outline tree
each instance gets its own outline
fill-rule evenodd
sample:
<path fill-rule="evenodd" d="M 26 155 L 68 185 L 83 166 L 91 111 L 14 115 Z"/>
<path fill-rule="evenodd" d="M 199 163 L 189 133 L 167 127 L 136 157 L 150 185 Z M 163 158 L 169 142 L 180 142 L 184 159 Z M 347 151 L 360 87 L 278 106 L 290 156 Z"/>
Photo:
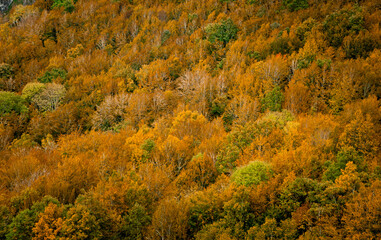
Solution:
<path fill-rule="evenodd" d="M 49 196 L 45 196 L 42 200 L 35 203 L 30 209 L 26 209 L 18 213 L 12 220 L 12 222 L 9 226 L 9 231 L 6 236 L 8 240 L 13 239 L 30 239 L 34 237 L 33 228 L 37 221 L 40 213 L 44 212 L 44 209 L 51 204 L 59 205 L 58 200 Z"/>
<path fill-rule="evenodd" d="M 232 175 L 232 180 L 239 185 L 242 185 L 247 187 L 260 184 L 261 182 L 269 180 L 272 174 L 272 171 L 270 167 L 265 163 L 258 161 L 254 161 L 245 166 L 238 168 Z"/>
<path fill-rule="evenodd" d="M 178 114 L 174 119 L 172 123 L 171 134 L 179 138 L 180 139 L 182 139 L 187 136 L 192 137 L 199 140 L 203 138 L 204 129 L 206 124 L 206 120 L 205 117 L 197 112 L 187 111 L 183 111 Z"/>
<path fill-rule="evenodd" d="M 54 9 L 54 8 L 58 8 L 63 7 L 65 11 L 70 13 L 74 11 L 75 8 L 73 3 L 72 0 L 53 0 L 53 5 L 50 7 Z M 73 0 L 75 1 L 77 0 Z"/>
<path fill-rule="evenodd" d="M 189 206 L 186 200 L 177 201 L 176 199 L 166 199 L 161 201 L 155 211 L 152 218 L 152 224 L 150 228 L 150 236 L 154 239 L 167 239 L 169 240 L 182 239 L 186 238 L 186 234 L 188 229 L 188 225 L 187 223 L 189 212 Z"/>
<path fill-rule="evenodd" d="M 380 182 L 381 181 L 377 180 L 369 187 L 362 186 L 357 194 L 356 192 L 353 200 L 347 202 L 345 208 L 344 213 L 342 219 L 344 227 L 344 233 L 347 237 L 351 237 L 361 239 L 376 239 L 381 237 L 380 231 L 381 231 L 380 221 L 381 215 L 381 203 L 380 198 L 375 197 L 381 195 L 381 187 Z"/>
<path fill-rule="evenodd" d="M 310 108 L 310 100 L 311 102 L 309 90 L 302 82 L 292 80 L 286 89 L 285 94 L 285 107 L 293 113 L 299 113 L 308 112 Z"/>
<path fill-rule="evenodd" d="M 44 212 L 40 213 L 38 217 L 38 220 L 35 224 L 34 228 L 33 229 L 32 228 L 34 237 L 32 238 L 33 240 L 42 239 L 57 239 L 60 234 L 63 222 L 63 213 L 64 207 L 62 206 L 58 206 L 57 204 L 49 203 L 49 205 L 45 208 Z"/>
<path fill-rule="evenodd" d="M 323 28 L 326 35 L 331 46 L 335 47 L 339 47 L 342 43 L 345 37 L 352 34 L 356 34 L 363 29 L 364 25 L 364 18 L 362 15 L 361 10 L 358 9 L 354 10 L 342 10 L 328 15 L 323 23 Z"/>
<path fill-rule="evenodd" d="M 377 140 L 376 134 L 373 123 L 372 123 L 369 115 L 365 116 L 360 111 L 355 112 L 355 118 L 348 124 L 345 126 L 344 130 L 339 139 L 339 146 L 343 146 L 353 147 L 357 151 L 362 154 L 366 156 L 373 156 L 378 151 L 379 147 L 379 143 Z"/>
<path fill-rule="evenodd" d="M 0 91 L 0 117 L 2 117 L 13 112 L 17 114 L 26 113 L 28 110 L 26 106 L 25 105 L 25 100 L 20 96 L 14 93 L 10 92 L 8 92 Z"/>
<path fill-rule="evenodd" d="M 261 102 L 262 106 L 262 110 L 263 112 L 268 109 L 271 111 L 280 111 L 282 107 L 282 104 L 284 100 L 284 97 L 279 86 L 277 86 L 271 91 L 265 94 L 264 98 L 262 98 Z"/>
<path fill-rule="evenodd" d="M 283 3 L 291 12 L 296 11 L 303 9 L 305 9 L 309 7 L 308 0 L 283 0 Z"/>
<path fill-rule="evenodd" d="M 59 84 L 53 83 L 49 83 L 51 84 L 47 84 L 45 89 L 38 94 L 35 94 L 32 100 L 32 102 L 36 104 L 39 110 L 43 112 L 48 111 L 52 111 L 56 109 L 61 103 L 66 94 L 66 90 L 64 86 Z"/>
<path fill-rule="evenodd" d="M 26 101 L 31 102 L 34 98 L 34 97 L 38 95 L 46 89 L 46 88 L 45 84 L 41 83 L 29 83 L 27 84 L 26 84 L 22 91 L 22 96 Z"/>
<path fill-rule="evenodd" d="M 351 161 L 352 162 L 356 165 L 359 171 L 364 171 L 366 168 L 366 164 L 364 161 L 363 157 L 352 147 L 345 147 L 337 154 L 336 159 L 336 161 L 330 164 L 328 168 L 324 173 L 323 177 L 325 180 L 329 180 L 333 181 L 340 176 L 342 172 L 341 171 L 346 168 L 347 163 Z"/>
<path fill-rule="evenodd" d="M 68 240 L 70 239 L 77 240 L 94 239 L 98 239 L 101 237 L 100 228 L 97 220 L 93 214 L 83 205 L 75 205 L 67 212 L 67 216 L 62 225 L 61 231 L 62 233 L 62 239 Z"/>
<path fill-rule="evenodd" d="M 12 66 L 6 63 L 1 63 L 0 66 L 0 90 L 6 90 L 8 91 L 13 90 L 14 84 L 12 84 L 13 79 L 14 75 L 14 70 Z"/>
<path fill-rule="evenodd" d="M 124 236 L 128 238 L 135 239 L 140 240 L 138 239 L 143 239 L 144 234 L 147 227 L 150 224 L 151 218 L 148 214 L 147 209 L 139 204 L 135 204 L 129 211 L 127 215 L 124 218 L 124 222 L 121 231 L 122 231 Z"/>
<path fill-rule="evenodd" d="M 50 70 L 45 72 L 42 76 L 38 78 L 38 81 L 42 83 L 52 83 L 54 79 L 61 78 L 61 80 L 65 80 L 67 73 L 64 69 L 58 68 L 53 68 Z"/>
<path fill-rule="evenodd" d="M 235 39 L 238 32 L 238 29 L 231 19 L 229 17 L 229 19 L 221 21 L 220 23 L 212 23 L 206 26 L 205 30 L 208 35 L 208 38 L 211 43 L 215 43 L 216 41 L 217 40 L 223 43 L 224 48 L 230 41 Z"/>
<path fill-rule="evenodd" d="M 4 206 L 0 206 L 0 236 L 2 239 L 6 239 L 6 235 L 8 231 L 8 226 L 11 222 L 12 218 L 11 212 L 9 211 L 8 207 Z"/>
<path fill-rule="evenodd" d="M 111 129 L 124 120 L 130 98 L 130 96 L 126 94 L 121 94 L 119 95 L 106 97 L 105 99 L 97 109 L 93 117 L 93 125 L 95 129 L 107 130 Z"/>

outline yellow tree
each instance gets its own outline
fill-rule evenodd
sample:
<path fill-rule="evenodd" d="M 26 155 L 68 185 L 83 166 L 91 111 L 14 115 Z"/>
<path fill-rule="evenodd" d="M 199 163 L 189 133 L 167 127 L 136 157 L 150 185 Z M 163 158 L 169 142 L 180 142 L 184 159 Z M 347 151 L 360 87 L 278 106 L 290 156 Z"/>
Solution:
<path fill-rule="evenodd" d="M 34 227 L 33 230 L 34 237 L 32 239 L 34 240 L 43 239 L 45 240 L 56 239 L 59 237 L 63 222 L 63 213 L 64 207 L 56 204 L 51 203 L 45 208 L 44 212 L 40 213 L 39 218 Z"/>

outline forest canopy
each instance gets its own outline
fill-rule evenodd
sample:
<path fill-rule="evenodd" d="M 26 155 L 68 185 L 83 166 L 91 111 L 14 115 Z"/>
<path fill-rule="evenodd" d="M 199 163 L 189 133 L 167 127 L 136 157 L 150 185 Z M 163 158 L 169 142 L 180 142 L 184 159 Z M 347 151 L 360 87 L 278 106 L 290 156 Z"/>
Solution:
<path fill-rule="evenodd" d="M 328 0 L 324 1 L 302 0 L 59 0 L 15 1 L 8 11 L 0 14 L 0 239 L 229 239 L 381 239 L 381 0 Z"/>

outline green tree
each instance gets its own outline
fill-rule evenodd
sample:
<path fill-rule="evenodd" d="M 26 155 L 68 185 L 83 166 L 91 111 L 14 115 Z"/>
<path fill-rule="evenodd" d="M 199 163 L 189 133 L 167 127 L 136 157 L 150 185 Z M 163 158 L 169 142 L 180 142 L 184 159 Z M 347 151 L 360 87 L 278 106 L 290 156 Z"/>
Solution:
<path fill-rule="evenodd" d="M 6 206 L 0 206 L 0 239 L 5 239 L 8 231 L 8 226 L 11 222 L 12 218 L 11 212 L 9 210 Z"/>
<path fill-rule="evenodd" d="M 74 11 L 75 9 L 74 4 L 72 0 L 54 0 L 52 7 L 53 9 L 55 8 L 59 8 L 63 7 L 65 11 L 70 13 Z"/>
<path fill-rule="evenodd" d="M 291 12 L 296 11 L 303 9 L 305 9 L 309 7 L 308 0 L 283 0 L 283 3 Z"/>
<path fill-rule="evenodd" d="M 42 92 L 46 89 L 46 86 L 42 83 L 32 82 L 34 83 L 30 83 L 26 84 L 22 91 L 22 96 L 26 101 L 31 102 L 34 97 Z"/>
<path fill-rule="evenodd" d="M 332 13 L 332 14 L 328 15 L 323 23 L 323 29 L 331 46 L 336 47 L 340 47 L 345 37 L 352 34 L 358 34 L 364 27 L 364 18 L 360 10 L 340 10 L 342 11 Z"/>
<path fill-rule="evenodd" d="M 123 236 L 129 239 L 143 239 L 143 234 L 145 229 L 149 224 L 151 222 L 151 218 L 148 214 L 147 209 L 143 206 L 137 203 L 128 211 L 128 214 L 123 217 L 124 222 L 121 228 L 122 236 Z"/>
<path fill-rule="evenodd" d="M 0 117 L 1 117 L 7 114 L 14 112 L 18 114 L 27 112 L 28 110 L 26 106 L 25 105 L 25 100 L 20 96 L 12 92 L 10 92 L 0 91 Z"/>
<path fill-rule="evenodd" d="M 364 160 L 362 156 L 352 147 L 345 147 L 337 154 L 336 159 L 336 161 L 330 164 L 327 170 L 324 172 L 323 179 L 333 181 L 337 178 L 342 174 L 342 170 L 344 170 L 348 162 L 352 161 L 357 167 L 357 171 L 362 171 L 366 168 Z"/>
<path fill-rule="evenodd" d="M 45 196 L 41 201 L 35 203 L 30 209 L 26 209 L 20 212 L 13 218 L 11 223 L 9 226 L 9 231 L 6 236 L 6 240 L 27 239 L 31 239 L 33 235 L 33 231 L 32 230 L 35 224 L 38 220 L 39 214 L 43 212 L 47 206 L 51 203 L 59 205 L 59 201 L 56 199 L 49 196 Z"/>
<path fill-rule="evenodd" d="M 46 72 L 40 77 L 38 79 L 39 82 L 44 83 L 51 83 L 51 82 L 59 77 L 64 80 L 65 79 L 66 79 L 67 72 L 63 69 L 59 68 L 54 68 Z"/>
<path fill-rule="evenodd" d="M 235 39 L 238 32 L 238 29 L 231 19 L 227 19 L 219 23 L 212 23 L 206 26 L 205 30 L 208 35 L 208 39 L 211 43 L 215 43 L 216 41 L 217 40 L 223 43 L 225 47 L 229 41 Z"/>
<path fill-rule="evenodd" d="M 250 163 L 246 166 L 239 168 L 234 172 L 232 176 L 232 180 L 239 185 L 243 185 L 247 187 L 254 185 L 257 185 L 262 182 L 265 181 L 269 180 L 272 174 L 272 171 L 269 165 L 263 162 L 257 161 L 255 161 Z"/>
<path fill-rule="evenodd" d="M 95 239 L 99 239 L 101 236 L 100 227 L 95 216 L 84 206 L 79 204 L 71 208 L 68 212 L 65 220 L 62 226 L 62 232 L 63 238 L 61 239 L 70 240 L 68 239 L 76 240 Z"/>
<path fill-rule="evenodd" d="M 264 98 L 262 98 L 261 102 L 262 106 L 262 110 L 263 112 L 268 109 L 271 111 L 280 111 L 282 107 L 282 104 L 284 100 L 284 96 L 279 86 L 276 86 L 274 89 L 269 92 L 265 94 Z"/>

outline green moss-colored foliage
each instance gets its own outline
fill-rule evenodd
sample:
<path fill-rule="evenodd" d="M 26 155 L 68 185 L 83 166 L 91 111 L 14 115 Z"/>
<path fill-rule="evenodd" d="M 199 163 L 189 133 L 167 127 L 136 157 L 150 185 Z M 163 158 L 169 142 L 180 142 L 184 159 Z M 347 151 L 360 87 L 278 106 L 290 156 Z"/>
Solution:
<path fill-rule="evenodd" d="M 67 72 L 63 69 L 59 68 L 54 68 L 44 73 L 44 75 L 38 78 L 38 81 L 42 83 L 51 83 L 51 82 L 59 77 L 62 79 L 66 79 Z"/>
<path fill-rule="evenodd" d="M 38 144 L 34 141 L 33 140 L 29 134 L 25 134 L 25 133 L 19 138 L 21 139 L 17 139 L 13 140 L 13 141 L 10 147 L 11 149 L 22 148 L 28 148 L 33 147 L 37 145 Z"/>
<path fill-rule="evenodd" d="M 202 226 L 204 227 L 196 235 L 196 239 L 201 239 L 205 240 L 212 239 L 245 239 L 246 231 L 254 224 L 256 220 L 251 210 L 250 201 L 250 192 L 245 188 L 241 187 L 234 190 L 237 191 L 233 194 L 232 198 L 225 202 L 220 217 L 216 219 L 213 223 Z"/>
<path fill-rule="evenodd" d="M 263 124 L 267 122 L 271 122 L 273 126 L 280 128 L 284 128 L 286 126 L 287 122 L 293 121 L 295 118 L 295 116 L 289 111 L 285 109 L 283 109 L 282 112 L 270 112 L 265 115 L 262 119 L 258 120 L 259 124 L 261 122 L 263 122 Z"/>
<path fill-rule="evenodd" d="M 121 228 L 121 233 L 122 231 L 121 237 L 131 239 L 143 239 L 143 232 L 147 226 L 148 226 L 151 221 L 151 218 L 148 213 L 145 207 L 139 204 L 135 204 L 128 212 L 128 214 L 123 218 L 124 222 Z"/>
<path fill-rule="evenodd" d="M 25 105 L 25 100 L 20 96 L 14 93 L 10 92 L 0 91 L 0 117 L 10 113 L 14 112 L 18 114 L 27 112 L 28 109 Z"/>
<path fill-rule="evenodd" d="M 298 231 L 297 226 L 292 220 L 288 219 L 278 222 L 276 219 L 272 218 L 266 218 L 264 223 L 260 226 L 254 226 L 247 231 L 247 235 L 246 239 L 248 240 L 267 239 L 288 239 L 286 240 L 296 239 L 298 235 Z"/>
<path fill-rule="evenodd" d="M 215 43 L 216 41 L 217 40 L 223 43 L 224 47 L 230 41 L 236 38 L 237 32 L 238 34 L 238 29 L 231 19 L 227 19 L 219 23 L 213 23 L 206 26 L 205 30 L 208 35 L 208 39 L 211 43 Z"/>
<path fill-rule="evenodd" d="M 229 144 L 222 149 L 217 157 L 217 159 L 216 166 L 220 173 L 221 172 L 228 172 L 236 167 L 235 163 L 238 158 L 239 158 L 240 154 L 240 150 L 237 146 L 232 144 Z"/>
<path fill-rule="evenodd" d="M 256 51 L 251 51 L 246 54 L 252 59 L 254 59 L 258 61 L 263 60 L 263 56 L 261 56 L 261 53 Z"/>
<path fill-rule="evenodd" d="M 371 52 L 376 48 L 380 48 L 381 44 L 374 39 L 366 33 L 362 34 L 360 34 L 349 39 L 349 40 L 345 48 L 346 58 L 360 58 L 358 57 L 366 58 L 368 57 L 370 52 Z"/>
<path fill-rule="evenodd" d="M 190 227 L 190 231 L 191 235 L 193 235 L 200 231 L 204 226 L 212 223 L 221 217 L 222 208 L 213 202 L 216 201 L 215 197 L 211 197 L 207 199 L 204 199 L 200 197 L 199 198 L 193 199 L 192 204 L 193 203 L 191 208 L 190 209 L 190 214 L 188 222 Z"/>
<path fill-rule="evenodd" d="M 283 4 L 286 6 L 289 11 L 294 12 L 292 11 L 297 11 L 303 9 L 305 9 L 309 7 L 308 0 L 283 0 Z"/>
<path fill-rule="evenodd" d="M 53 10 L 55 8 L 59 8 L 63 7 L 65 10 L 65 11 L 70 13 L 74 11 L 75 9 L 74 4 L 72 0 L 54 0 L 54 2 L 52 6 Z"/>
<path fill-rule="evenodd" d="M 263 112 L 267 110 L 267 109 L 271 111 L 280 111 L 282 107 L 282 102 L 284 101 L 284 97 L 280 87 L 277 86 L 271 91 L 265 94 L 264 98 L 262 98 L 261 102 L 262 106 L 262 110 Z"/>
<path fill-rule="evenodd" d="M 273 53 L 274 54 L 279 54 L 277 53 L 283 54 L 287 54 L 290 52 L 291 48 L 291 47 L 287 38 L 283 37 L 279 36 L 281 37 L 277 37 L 270 45 L 272 54 Z"/>
<path fill-rule="evenodd" d="M 109 209 L 105 208 L 101 201 L 96 197 L 94 197 L 93 193 L 86 193 L 77 197 L 75 204 L 77 206 L 83 206 L 86 211 L 92 215 L 91 218 L 96 220 L 96 224 L 100 229 L 99 235 L 100 235 L 105 239 L 124 239 L 119 235 L 121 230 L 117 232 L 117 230 L 121 223 L 121 219 L 115 219 L 115 213 L 114 209 Z M 70 225 L 67 221 L 64 225 Z M 72 230 L 66 229 L 65 232 Z M 83 231 L 83 229 L 79 231 Z M 67 209 L 70 210 L 72 209 Z"/>
<path fill-rule="evenodd" d="M 316 180 L 314 180 L 307 178 L 296 178 L 293 182 L 289 183 L 288 186 L 283 189 L 280 198 L 280 205 L 276 207 L 278 208 L 274 215 L 277 219 L 282 220 L 287 218 L 291 216 L 291 213 L 301 206 L 306 203 L 313 203 L 316 199 L 316 194 L 321 192 L 319 184 Z"/>
<path fill-rule="evenodd" d="M 342 10 L 328 15 L 323 23 L 323 28 L 330 45 L 334 47 L 338 47 L 342 45 L 343 41 L 346 36 L 358 34 L 364 27 L 364 18 L 360 10 Z"/>
<path fill-rule="evenodd" d="M 357 167 L 357 171 L 362 171 L 366 169 L 366 163 L 365 163 L 363 158 L 355 149 L 351 147 L 348 147 L 343 149 L 337 154 L 335 162 L 328 162 L 329 165 L 327 169 L 324 173 L 323 178 L 325 180 L 333 181 L 339 177 L 342 173 L 341 169 L 342 171 L 346 166 L 349 161 L 353 162 Z"/>
<path fill-rule="evenodd" d="M 219 97 L 215 99 L 214 99 L 211 104 L 211 114 L 213 117 L 217 117 L 222 115 L 224 112 L 227 105 L 227 99 L 224 97 Z"/>
<path fill-rule="evenodd" d="M 256 220 L 254 215 L 251 210 L 250 193 L 247 188 L 241 188 L 237 189 L 232 198 L 228 202 L 224 203 L 224 208 L 223 217 L 221 220 L 222 225 L 225 229 L 229 229 L 229 235 L 233 236 L 234 239 L 244 239 L 246 231 L 252 226 L 253 226 Z"/>
<path fill-rule="evenodd" d="M 37 216 L 30 209 L 26 209 L 18 214 L 17 216 L 12 219 L 12 223 L 9 226 L 9 231 L 6 236 L 6 240 L 17 239 L 31 239 L 32 235 L 32 229 L 36 221 Z"/>
<path fill-rule="evenodd" d="M 270 166 L 266 163 L 258 161 L 254 161 L 254 162 L 249 163 L 249 165 L 239 168 L 234 172 L 232 176 L 232 180 L 239 185 L 250 186 L 257 185 L 261 182 L 266 181 L 271 177 L 272 173 Z"/>
<path fill-rule="evenodd" d="M 312 18 L 309 18 L 303 22 L 296 30 L 296 35 L 299 39 L 300 40 L 304 42 L 306 38 L 311 31 L 313 27 L 317 25 L 316 20 Z"/>
<path fill-rule="evenodd" d="M 31 102 L 33 98 L 45 90 L 46 88 L 45 84 L 41 83 L 33 82 L 35 83 L 29 83 L 26 85 L 25 86 L 22 91 L 22 96 L 26 101 Z"/>
<path fill-rule="evenodd" d="M 235 162 L 240 156 L 244 148 L 250 145 L 253 141 L 255 139 L 262 136 L 268 136 L 275 127 L 283 128 L 288 121 L 292 121 L 294 117 L 289 111 L 284 110 L 281 112 L 271 112 L 262 118 L 253 123 L 254 122 L 250 122 L 243 126 L 235 126 L 231 131 L 227 137 L 228 141 L 220 150 L 217 157 L 216 166 L 219 172 L 229 172 L 233 170 L 236 166 Z"/>
<path fill-rule="evenodd" d="M 163 44 L 170 38 L 171 34 L 172 33 L 168 30 L 164 30 L 161 36 L 161 44 Z"/>
<path fill-rule="evenodd" d="M 45 196 L 41 201 L 35 203 L 30 209 L 26 209 L 20 212 L 13 218 L 11 223 L 9 226 L 9 231 L 6 236 L 6 240 L 27 239 L 31 239 L 33 236 L 32 229 L 38 219 L 38 215 L 44 211 L 45 207 L 52 203 L 58 205 L 60 204 L 58 200 L 49 196 Z"/>
<path fill-rule="evenodd" d="M 145 151 L 144 152 L 143 156 L 144 160 L 148 160 L 151 156 L 151 154 L 155 147 L 155 143 L 154 140 L 148 139 L 141 145 L 141 149 Z"/>

